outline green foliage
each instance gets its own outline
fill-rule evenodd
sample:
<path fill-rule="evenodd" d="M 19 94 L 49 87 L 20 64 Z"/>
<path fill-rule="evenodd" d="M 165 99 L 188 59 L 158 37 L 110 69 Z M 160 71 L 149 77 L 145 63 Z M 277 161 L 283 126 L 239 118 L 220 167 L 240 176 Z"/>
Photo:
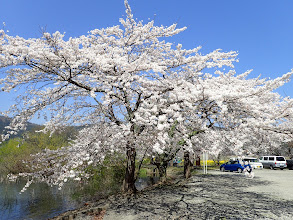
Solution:
<path fill-rule="evenodd" d="M 125 163 L 126 165 L 125 157 L 117 154 L 107 155 L 102 165 L 93 166 L 89 166 L 86 171 L 86 172 L 92 176 L 87 181 L 82 184 L 80 189 L 75 192 L 73 196 L 75 198 L 80 198 L 81 196 L 86 197 L 101 197 L 116 193 L 120 191 L 123 183 L 126 168 Z"/>
<path fill-rule="evenodd" d="M 1 116 L 0 114 L 0 134 L 6 133 L 7 132 L 5 128 L 7 126 L 11 123 L 12 119 L 7 117 Z M 39 125 L 31 123 L 27 123 L 27 131 L 31 131 L 35 129 L 39 129 L 42 127 Z M 26 132 L 24 131 L 20 131 L 16 134 L 11 136 L 11 138 L 20 137 Z M 0 141 L 2 141 L 1 137 L 0 136 Z"/>
<path fill-rule="evenodd" d="M 27 171 L 27 168 L 22 164 L 22 160 L 29 156 L 29 151 L 26 146 L 21 148 L 20 147 L 20 138 L 14 138 L 1 144 L 0 149 L 0 174 L 15 173 L 23 172 Z"/>
<path fill-rule="evenodd" d="M 190 138 L 202 132 L 205 132 L 202 130 L 198 130 L 194 131 L 189 134 L 189 138 Z"/>
<path fill-rule="evenodd" d="M 186 145 L 186 141 L 183 139 L 179 141 L 178 144 L 178 145 L 182 146 Z"/>
<path fill-rule="evenodd" d="M 68 146 L 70 138 L 71 139 L 73 139 L 75 134 L 76 134 L 76 130 L 73 128 L 69 127 L 64 130 L 65 131 L 59 132 L 57 132 L 51 135 L 49 134 L 51 133 L 30 132 L 28 134 L 25 142 L 26 142 L 28 146 L 34 149 L 38 152 L 43 149 L 47 148 L 48 149 L 55 150 L 62 147 L 67 146 Z"/>
<path fill-rule="evenodd" d="M 29 160 L 31 154 L 34 154 L 46 148 L 53 150 L 69 145 L 69 139 L 74 137 L 75 132 L 74 128 L 67 128 L 62 132 L 58 132 L 51 135 L 51 137 L 49 133 L 42 133 L 33 131 L 24 133 L 22 137 L 16 137 L 4 142 L 0 145 L 0 173 L 6 175 L 4 174 L 11 173 L 15 174 L 17 173 L 29 171 L 29 168 L 24 165 L 23 160 Z"/>
<path fill-rule="evenodd" d="M 10 121 L 10 119 L 6 117 L 2 116 L 0 116 L 0 133 L 2 133 L 5 129 L 5 127 L 9 125 Z"/>
<path fill-rule="evenodd" d="M 139 172 L 139 176 L 137 177 L 142 178 L 148 177 L 148 169 L 146 168 L 141 168 Z"/>
<path fill-rule="evenodd" d="M 151 157 L 148 157 L 143 159 L 143 163 L 141 164 L 146 165 L 152 164 L 151 163 Z"/>
<path fill-rule="evenodd" d="M 170 137 L 174 137 L 175 129 L 176 131 L 176 126 L 178 125 L 178 121 L 176 120 L 170 129 L 168 133 Z"/>

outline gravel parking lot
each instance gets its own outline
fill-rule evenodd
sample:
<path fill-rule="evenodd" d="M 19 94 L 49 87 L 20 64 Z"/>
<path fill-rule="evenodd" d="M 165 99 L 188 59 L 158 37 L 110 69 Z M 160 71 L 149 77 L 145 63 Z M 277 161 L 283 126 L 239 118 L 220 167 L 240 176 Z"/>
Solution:
<path fill-rule="evenodd" d="M 120 219 L 199 219 L 293 219 L 293 186 L 293 177 L 293 171 L 289 170 L 274 170 L 264 169 L 262 170 L 255 170 L 255 178 L 249 179 L 242 174 L 231 172 L 209 171 L 209 175 L 198 175 L 194 176 L 186 182 L 182 182 L 176 185 L 159 188 L 139 194 L 138 196 L 122 200 L 112 200 L 107 211 L 104 219 Z"/>
<path fill-rule="evenodd" d="M 262 193 L 274 198 L 278 198 L 282 200 L 289 200 L 293 201 L 293 170 L 283 169 L 285 170 L 278 170 L 280 169 L 273 170 L 267 169 L 263 169 L 261 170 L 255 170 L 255 177 L 260 179 L 263 181 L 268 181 L 269 183 L 270 184 L 252 186 L 247 189 L 249 191 L 253 192 Z"/>
<path fill-rule="evenodd" d="M 187 180 L 179 180 L 172 184 L 146 190 L 141 192 L 136 195 L 124 196 L 115 196 L 103 201 L 99 201 L 92 206 L 90 210 L 96 210 L 100 207 L 104 207 L 105 213 L 103 220 L 124 220 L 149 219 L 153 220 L 174 219 L 178 219 L 182 220 L 189 219 L 278 219 L 290 220 L 293 219 L 293 180 L 293 171 L 289 170 L 272 170 L 265 169 L 261 170 L 255 170 L 255 178 L 251 179 L 246 178 L 244 174 L 231 172 L 222 172 L 218 170 L 209 171 L 208 175 L 199 174 L 194 176 Z M 94 219 L 85 211 L 80 211 L 76 219 Z"/>
<path fill-rule="evenodd" d="M 293 201 L 293 170 L 284 169 L 284 170 L 277 169 L 273 170 L 269 169 L 255 169 L 254 171 L 255 175 L 255 179 L 265 182 L 265 184 L 258 185 L 252 184 L 246 188 L 244 189 L 248 192 L 254 192 L 266 195 L 274 198 L 275 199 L 285 200 L 289 200 Z M 237 175 L 236 173 L 232 172 L 220 172 L 216 170 L 215 171 L 211 171 L 208 173 L 215 175 Z M 244 174 L 238 174 L 242 176 Z"/>

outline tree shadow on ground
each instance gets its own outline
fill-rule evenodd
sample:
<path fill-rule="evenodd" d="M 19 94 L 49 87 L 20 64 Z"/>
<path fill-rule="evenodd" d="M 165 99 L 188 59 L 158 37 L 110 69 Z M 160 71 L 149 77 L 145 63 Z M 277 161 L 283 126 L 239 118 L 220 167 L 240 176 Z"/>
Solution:
<path fill-rule="evenodd" d="M 110 204 L 104 219 L 118 220 L 127 219 L 276 219 L 283 218 L 291 219 L 293 215 L 293 205 L 292 201 L 282 201 L 264 194 L 260 194 L 253 192 L 248 192 L 244 190 L 250 186 L 270 184 L 268 182 L 262 181 L 257 178 L 251 179 L 247 179 L 241 174 L 234 174 L 228 175 L 223 174 L 217 175 L 197 175 L 186 181 L 182 181 L 177 184 L 157 187 L 151 190 L 141 192 L 136 195 L 123 198 L 114 197 L 110 199 Z"/>

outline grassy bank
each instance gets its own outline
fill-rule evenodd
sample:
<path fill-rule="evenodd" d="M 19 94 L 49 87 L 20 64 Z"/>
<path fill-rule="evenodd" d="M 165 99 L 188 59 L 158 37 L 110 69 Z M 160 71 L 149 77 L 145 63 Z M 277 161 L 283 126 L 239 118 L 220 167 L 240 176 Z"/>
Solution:
<path fill-rule="evenodd" d="M 49 149 L 54 150 L 68 145 L 70 139 L 74 138 L 75 130 L 71 128 L 67 128 L 65 131 L 57 132 L 52 135 L 48 133 L 37 133 L 33 131 L 24 133 L 22 137 L 18 137 L 12 138 L 7 141 L 3 142 L 0 146 L 0 174 L 5 175 L 9 173 L 16 174 L 21 172 L 25 172 L 31 170 L 22 162 L 25 160 L 29 160 L 31 155 L 39 152 L 46 148 Z"/>

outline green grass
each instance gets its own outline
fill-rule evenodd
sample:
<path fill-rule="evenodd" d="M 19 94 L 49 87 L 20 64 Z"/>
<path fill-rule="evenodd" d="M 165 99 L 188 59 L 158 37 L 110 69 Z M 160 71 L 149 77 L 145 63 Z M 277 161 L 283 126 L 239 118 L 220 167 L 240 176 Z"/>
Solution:
<path fill-rule="evenodd" d="M 141 168 L 138 176 L 140 178 L 144 178 L 149 176 L 148 173 L 149 175 L 150 171 L 148 168 Z"/>

